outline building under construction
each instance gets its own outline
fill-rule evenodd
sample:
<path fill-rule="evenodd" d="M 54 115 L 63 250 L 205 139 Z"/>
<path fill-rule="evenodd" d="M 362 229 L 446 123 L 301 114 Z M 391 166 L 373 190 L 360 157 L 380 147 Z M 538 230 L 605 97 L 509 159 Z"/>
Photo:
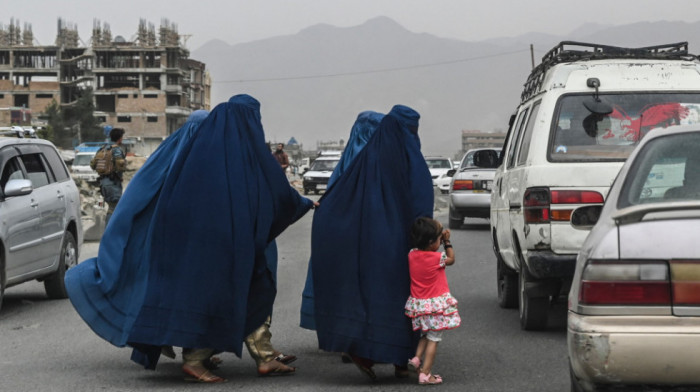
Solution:
<path fill-rule="evenodd" d="M 34 121 L 40 121 L 46 109 L 54 100 L 62 106 L 74 105 L 84 89 L 89 88 L 93 90 L 96 117 L 101 126 L 123 127 L 134 141 L 131 151 L 147 155 L 155 149 L 163 139 L 179 128 L 193 110 L 210 108 L 210 79 L 204 63 L 189 58 L 189 52 L 181 42 L 176 26 L 163 19 L 157 32 L 154 25 L 141 20 L 136 34 L 129 41 L 120 36 L 112 37 L 109 25 L 94 21 L 91 38 L 86 45 L 78 36 L 77 27 L 59 19 L 55 44 L 51 46 L 36 46 L 30 25 L 26 24 L 20 29 L 19 22 L 13 19 L 8 27 L 0 25 L 0 108 L 28 108 Z"/>

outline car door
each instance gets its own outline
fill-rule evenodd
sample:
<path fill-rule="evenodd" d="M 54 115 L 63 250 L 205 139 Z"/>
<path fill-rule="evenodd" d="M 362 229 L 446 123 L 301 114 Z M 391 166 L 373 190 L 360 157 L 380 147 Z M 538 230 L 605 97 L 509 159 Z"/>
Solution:
<path fill-rule="evenodd" d="M 38 248 L 39 256 L 39 269 L 50 267 L 56 262 L 63 236 L 63 222 L 66 211 L 65 192 L 56 181 L 45 157 L 37 145 L 24 145 L 20 147 L 21 154 L 20 158 L 24 167 L 28 179 L 32 181 L 33 190 L 32 194 L 36 203 L 38 203 L 39 217 L 39 231 L 41 235 L 41 243 Z"/>
<path fill-rule="evenodd" d="M 36 266 L 40 257 L 41 234 L 39 227 L 40 216 L 37 202 L 33 193 L 25 195 L 9 197 L 4 196 L 5 185 L 12 179 L 27 179 L 20 160 L 18 151 L 13 147 L 6 147 L 0 151 L 0 161 L 2 165 L 0 172 L 0 186 L 3 192 L 0 202 L 0 219 L 5 252 L 5 270 L 7 282 L 9 284 L 25 275 L 30 273 Z"/>
<path fill-rule="evenodd" d="M 514 258 L 514 254 L 512 240 L 510 218 L 510 209 L 513 207 L 510 199 L 511 195 L 510 189 L 514 180 L 511 171 L 513 170 L 515 162 L 515 149 L 522 133 L 525 122 L 528 112 L 528 108 L 524 108 L 520 110 L 515 122 L 513 124 L 509 137 L 506 142 L 506 147 L 503 152 L 503 162 L 494 179 L 496 190 L 492 196 L 492 209 L 495 213 L 496 222 L 494 222 L 496 229 L 496 236 L 501 255 L 509 266 L 514 267 L 518 266 L 518 261 Z"/>

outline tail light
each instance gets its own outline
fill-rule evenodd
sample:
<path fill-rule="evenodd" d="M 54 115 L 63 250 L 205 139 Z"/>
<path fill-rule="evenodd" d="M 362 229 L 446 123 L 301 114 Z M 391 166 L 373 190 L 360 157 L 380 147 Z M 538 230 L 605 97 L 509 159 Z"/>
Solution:
<path fill-rule="evenodd" d="M 564 208 L 550 209 L 550 205 L 573 204 L 571 205 L 590 204 L 602 204 L 604 201 L 602 194 L 596 191 L 560 190 L 555 190 L 551 191 L 547 188 L 529 188 L 525 191 L 523 204 L 524 208 L 524 217 L 526 223 L 546 223 L 552 221 L 570 221 L 574 208 Z"/>
<path fill-rule="evenodd" d="M 474 188 L 474 182 L 471 180 L 454 180 L 452 189 L 455 190 L 473 190 Z"/>
<path fill-rule="evenodd" d="M 671 283 L 669 277 L 669 268 L 665 262 L 604 262 L 596 261 L 590 263 L 584 268 L 579 295 L 579 302 L 583 305 L 627 305 L 648 306 L 671 305 Z"/>
<path fill-rule="evenodd" d="M 524 194 L 523 209 L 525 223 L 546 223 L 550 221 L 550 194 L 548 188 L 527 188 Z"/>
<path fill-rule="evenodd" d="M 670 264 L 674 305 L 683 306 L 700 306 L 700 260 L 671 260 Z"/>

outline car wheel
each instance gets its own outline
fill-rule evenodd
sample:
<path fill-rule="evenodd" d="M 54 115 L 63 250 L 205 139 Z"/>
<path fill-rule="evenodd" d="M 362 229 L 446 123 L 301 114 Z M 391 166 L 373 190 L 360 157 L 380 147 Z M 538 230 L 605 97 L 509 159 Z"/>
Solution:
<path fill-rule="evenodd" d="M 496 238 L 495 239 L 495 232 L 492 240 L 493 250 L 497 259 L 497 273 L 498 295 L 498 303 L 501 308 L 516 308 L 518 305 L 518 277 L 516 273 L 505 264 L 501 255 Z"/>
<path fill-rule="evenodd" d="M 54 299 L 63 299 L 68 297 L 64 280 L 66 270 L 77 265 L 77 249 L 76 242 L 71 232 L 67 231 L 64 236 L 61 252 L 59 256 L 58 269 L 49 277 L 44 282 L 45 290 L 49 298 Z"/>
<path fill-rule="evenodd" d="M 314 190 L 314 194 L 317 195 L 319 194 L 319 190 L 315 189 L 317 190 Z"/>
<path fill-rule="evenodd" d="M 306 188 L 304 188 L 303 193 L 304 191 L 304 195 L 308 195 L 309 194 L 309 190 Z"/>
<path fill-rule="evenodd" d="M 531 280 L 530 275 L 523 260 L 521 260 L 521 264 L 519 278 L 519 313 L 522 330 L 541 330 L 545 328 L 547 324 L 548 311 L 549 305 L 549 297 L 532 297 L 528 296 L 525 289 Z"/>
<path fill-rule="evenodd" d="M 451 209 L 448 214 L 448 221 L 449 219 L 448 225 L 449 229 L 460 229 L 462 225 L 464 219 L 460 216 L 457 217 L 453 216 L 453 213 Z"/>

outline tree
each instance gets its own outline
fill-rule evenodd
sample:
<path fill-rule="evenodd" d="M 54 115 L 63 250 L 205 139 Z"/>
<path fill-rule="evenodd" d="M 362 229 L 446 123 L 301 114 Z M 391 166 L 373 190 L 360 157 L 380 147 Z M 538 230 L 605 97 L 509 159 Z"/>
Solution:
<path fill-rule="evenodd" d="M 49 126 L 46 132 L 46 136 L 56 145 L 63 148 L 70 148 L 82 141 L 99 141 L 104 140 L 104 135 L 94 116 L 94 112 L 93 93 L 91 88 L 85 88 L 80 91 L 80 96 L 73 105 L 61 107 L 54 99 L 45 111 L 48 117 L 48 122 Z"/>

